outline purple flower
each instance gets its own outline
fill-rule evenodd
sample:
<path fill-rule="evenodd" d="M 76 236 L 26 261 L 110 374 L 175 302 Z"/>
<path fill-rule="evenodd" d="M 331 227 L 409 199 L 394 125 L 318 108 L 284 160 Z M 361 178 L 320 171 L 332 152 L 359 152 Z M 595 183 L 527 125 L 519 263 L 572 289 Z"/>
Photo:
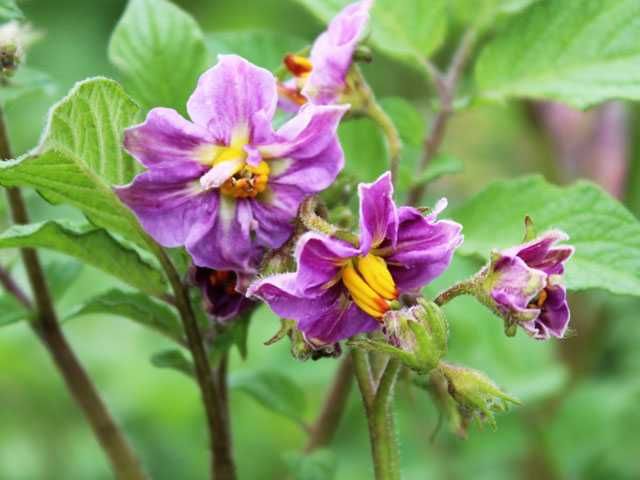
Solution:
<path fill-rule="evenodd" d="M 308 100 L 316 104 L 330 104 L 335 102 L 344 91 L 347 74 L 351 66 L 353 55 L 367 25 L 373 0 L 361 0 L 347 6 L 333 18 L 328 27 L 314 42 L 309 58 L 298 55 L 286 55 L 284 62 L 293 78 L 279 86 L 281 100 L 280 107 L 287 111 L 295 111 Z"/>
<path fill-rule="evenodd" d="M 203 74 L 186 107 L 192 121 L 186 120 L 172 109 L 156 108 L 150 111 L 145 122 L 126 130 L 124 143 L 127 151 L 149 169 L 137 176 L 131 184 L 116 189 L 120 199 L 134 211 L 144 228 L 157 242 L 166 247 L 185 246 L 197 265 L 220 270 L 247 271 L 253 269 L 262 247 L 279 248 L 292 233 L 292 222 L 303 199 L 328 187 L 343 167 L 344 156 L 336 135 L 336 128 L 347 107 L 307 105 L 293 118 L 274 133 L 272 126 L 277 100 L 276 81 L 269 71 L 254 66 L 237 55 L 221 55 L 217 65 Z"/>
<path fill-rule="evenodd" d="M 574 248 L 566 245 L 554 246 L 557 242 L 567 240 L 568 236 L 564 232 L 552 230 L 529 242 L 493 254 L 492 259 L 482 283 L 483 290 L 492 307 L 507 320 L 508 324 L 519 324 L 533 337 L 539 339 L 547 339 L 551 336 L 562 338 L 566 331 L 570 317 L 565 288 L 560 282 L 565 263 L 574 252 Z"/>
<path fill-rule="evenodd" d="M 232 271 L 213 270 L 208 268 L 192 266 L 190 273 L 190 279 L 192 284 L 201 290 L 204 309 L 208 315 L 221 322 L 231 319 L 239 315 L 256 303 L 244 296 L 239 290 L 246 290 L 246 285 L 242 286 L 247 277 Z"/>
<path fill-rule="evenodd" d="M 435 211 L 425 217 L 416 208 L 406 207 L 397 208 L 392 198 L 393 190 L 390 174 L 386 173 L 373 183 L 359 185 L 360 207 L 360 239 L 358 247 L 339 239 L 313 232 L 304 233 L 297 245 L 295 255 L 298 266 L 296 272 L 276 275 L 260 280 L 249 287 L 248 295 L 255 295 L 268 303 L 274 312 L 285 318 L 295 320 L 310 342 L 317 344 L 332 343 L 351 336 L 376 329 L 393 301 L 401 294 L 421 288 L 439 275 L 449 266 L 454 250 L 462 243 L 461 226 L 453 222 L 436 220 L 437 215 L 447 205 L 445 200 L 440 201 Z"/>

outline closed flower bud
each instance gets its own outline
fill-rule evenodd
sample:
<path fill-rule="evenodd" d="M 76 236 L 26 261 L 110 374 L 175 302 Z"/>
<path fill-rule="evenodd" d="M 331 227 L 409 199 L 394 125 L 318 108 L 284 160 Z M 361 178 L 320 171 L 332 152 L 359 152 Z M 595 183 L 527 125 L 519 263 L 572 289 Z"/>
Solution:
<path fill-rule="evenodd" d="M 420 304 L 412 307 L 388 311 L 383 318 L 383 330 L 387 342 L 369 339 L 361 339 L 352 341 L 350 345 L 370 351 L 377 351 L 388 354 L 398 359 L 406 366 L 420 373 L 428 372 L 434 369 L 447 350 L 448 324 L 440 309 L 435 304 L 419 299 Z"/>
<path fill-rule="evenodd" d="M 518 400 L 502 391 L 497 385 L 481 372 L 471 369 L 440 362 L 438 368 L 447 380 L 449 394 L 458 404 L 462 415 L 471 418 L 477 418 L 488 422 L 495 427 L 494 413 L 506 411 L 509 403 L 520 404 Z"/>

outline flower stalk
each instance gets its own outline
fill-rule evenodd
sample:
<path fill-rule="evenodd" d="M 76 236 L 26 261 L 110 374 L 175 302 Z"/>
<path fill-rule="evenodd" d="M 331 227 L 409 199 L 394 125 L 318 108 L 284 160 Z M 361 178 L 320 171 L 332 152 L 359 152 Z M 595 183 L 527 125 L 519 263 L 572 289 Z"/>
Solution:
<path fill-rule="evenodd" d="M 354 362 L 356 377 L 363 400 L 364 408 L 367 418 L 375 477 L 376 480 L 400 480 L 399 448 L 397 443 L 391 406 L 395 384 L 401 365 L 400 361 L 393 359 L 389 359 L 378 384 L 374 386 L 368 357 L 366 353 L 357 349 L 352 349 L 352 357 Z"/>
<path fill-rule="evenodd" d="M 172 262 L 164 250 L 159 245 L 149 238 L 147 243 L 152 252 L 156 255 L 171 285 L 176 299 L 176 304 L 187 338 L 188 346 L 194 361 L 196 376 L 201 393 L 206 415 L 211 452 L 211 462 L 210 466 L 211 478 L 217 480 L 232 480 L 236 479 L 235 466 L 231 450 L 231 442 L 228 415 L 226 411 L 225 387 L 226 383 L 226 367 L 218 367 L 215 379 L 207 357 L 202 336 L 186 290 Z"/>

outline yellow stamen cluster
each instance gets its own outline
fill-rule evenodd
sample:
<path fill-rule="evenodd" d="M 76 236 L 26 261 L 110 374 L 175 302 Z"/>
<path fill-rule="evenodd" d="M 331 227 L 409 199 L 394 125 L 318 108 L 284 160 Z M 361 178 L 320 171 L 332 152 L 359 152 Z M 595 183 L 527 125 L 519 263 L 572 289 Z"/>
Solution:
<path fill-rule="evenodd" d="M 269 166 L 266 161 L 261 161 L 259 165 L 255 167 L 246 164 L 235 174 L 230 178 L 220 187 L 220 191 L 225 195 L 237 198 L 254 198 L 260 193 L 264 191 L 267 187 L 270 170 Z"/>
<path fill-rule="evenodd" d="M 390 302 L 398 298 L 398 292 L 394 281 L 385 262 L 382 258 L 372 254 L 367 255 L 350 261 L 342 270 L 342 280 L 353 300 L 359 308 L 376 319 L 381 319 L 390 308 Z"/>
<path fill-rule="evenodd" d="M 306 57 L 299 55 L 291 54 L 287 54 L 284 59 L 284 64 L 291 74 L 296 77 L 300 77 L 304 78 L 310 74 L 313 68 L 311 61 Z"/>
<path fill-rule="evenodd" d="M 547 293 L 546 289 L 544 289 L 540 291 L 540 293 L 529 303 L 528 307 L 531 308 L 536 308 L 541 309 L 545 303 L 548 297 L 548 293 Z"/>

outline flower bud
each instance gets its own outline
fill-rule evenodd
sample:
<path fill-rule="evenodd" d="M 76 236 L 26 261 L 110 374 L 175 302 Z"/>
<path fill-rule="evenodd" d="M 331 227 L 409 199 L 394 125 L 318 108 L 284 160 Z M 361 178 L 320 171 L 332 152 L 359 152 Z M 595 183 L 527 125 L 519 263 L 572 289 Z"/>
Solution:
<path fill-rule="evenodd" d="M 281 327 L 275 335 L 264 344 L 269 346 L 288 336 L 291 342 L 291 354 L 296 360 L 305 361 L 309 359 L 316 360 L 326 357 L 336 358 L 341 355 L 341 348 L 339 343 L 325 344 L 316 344 L 309 340 L 296 326 L 296 322 L 291 320 L 281 319 Z"/>
<path fill-rule="evenodd" d="M 437 366 L 441 358 L 445 355 L 447 350 L 448 324 L 441 310 L 434 303 L 419 299 L 419 305 L 398 310 L 391 310 L 383 316 L 383 329 L 387 342 L 369 339 L 353 340 L 350 345 L 370 351 L 377 351 L 388 354 L 398 359 L 406 366 L 420 373 L 428 372 Z"/>
<path fill-rule="evenodd" d="M 29 46 L 40 38 L 40 33 L 36 31 L 28 24 L 15 21 L 11 21 L 0 26 L 0 71 L 3 76 L 8 77 L 12 75 L 18 67 L 24 60 L 26 51 Z"/>
<path fill-rule="evenodd" d="M 447 380 L 449 394 L 458 403 L 462 417 L 475 418 L 486 421 L 495 427 L 494 413 L 506 411 L 509 403 L 520 404 L 519 400 L 506 394 L 485 375 L 479 371 L 446 363 L 441 361 L 438 368 Z"/>

